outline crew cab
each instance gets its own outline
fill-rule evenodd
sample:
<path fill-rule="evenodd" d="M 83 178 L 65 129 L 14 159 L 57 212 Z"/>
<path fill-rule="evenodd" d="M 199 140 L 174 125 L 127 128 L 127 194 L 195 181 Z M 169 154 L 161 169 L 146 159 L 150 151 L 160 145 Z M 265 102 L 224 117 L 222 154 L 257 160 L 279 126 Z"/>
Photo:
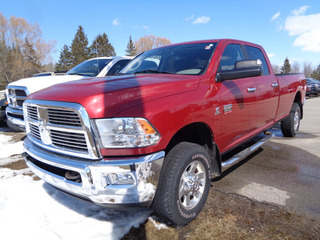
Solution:
<path fill-rule="evenodd" d="M 306 91 L 306 80 L 303 74 L 275 75 L 265 52 L 261 46 L 247 42 L 229 39 L 190 42 L 170 45 L 144 52 L 133 60 L 116 76 L 108 78 L 98 78 L 59 84 L 30 95 L 23 105 L 26 123 L 27 137 L 24 141 L 26 163 L 34 173 L 52 185 L 70 194 L 103 206 L 120 208 L 134 206 L 151 206 L 156 214 L 162 219 L 179 226 L 189 223 L 199 214 L 205 203 L 209 192 L 212 178 L 220 175 L 227 169 L 240 161 L 257 149 L 272 137 L 269 130 L 276 122 L 281 122 L 281 130 L 285 137 L 292 137 L 296 135 L 303 115 L 303 107 Z"/>
<path fill-rule="evenodd" d="M 32 93 L 56 84 L 66 82 L 94 77 L 104 77 L 113 75 L 121 70 L 133 57 L 129 57 L 105 57 L 93 58 L 85 61 L 76 66 L 63 75 L 59 74 L 34 76 L 30 78 L 27 78 L 16 81 L 9 84 L 6 89 L 8 106 L 6 109 L 7 121 L 7 125 L 14 131 L 24 131 L 25 127 L 25 123 L 24 123 L 22 106 L 24 101 L 28 95 Z"/>

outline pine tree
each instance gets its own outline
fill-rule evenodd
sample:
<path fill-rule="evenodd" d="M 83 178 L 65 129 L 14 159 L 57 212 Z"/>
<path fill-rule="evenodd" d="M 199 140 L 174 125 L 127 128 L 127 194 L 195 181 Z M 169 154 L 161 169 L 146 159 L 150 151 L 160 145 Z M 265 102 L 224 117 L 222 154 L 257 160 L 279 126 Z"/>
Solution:
<path fill-rule="evenodd" d="M 320 63 L 316 69 L 315 69 L 311 75 L 311 77 L 315 79 L 320 80 Z"/>
<path fill-rule="evenodd" d="M 33 43 L 31 42 L 26 38 L 25 37 L 25 42 L 24 42 L 22 50 L 24 66 L 24 71 L 26 76 L 29 76 L 40 72 L 44 70 L 43 69 L 41 65 L 39 57 L 37 55 L 36 51 L 35 51 Z"/>
<path fill-rule="evenodd" d="M 109 41 L 106 33 L 101 34 L 103 35 L 99 34 L 92 43 L 90 47 L 90 56 L 93 57 L 100 57 L 115 56 L 116 54 L 114 48 Z"/>
<path fill-rule="evenodd" d="M 82 27 L 83 26 L 79 26 L 76 34 L 72 42 L 71 46 L 72 66 L 74 66 L 86 60 L 90 57 L 89 53 L 88 42 L 87 36 L 86 36 Z"/>
<path fill-rule="evenodd" d="M 291 72 L 291 66 L 288 58 L 286 58 L 282 67 L 281 68 L 281 72 L 282 74 L 286 74 Z"/>
<path fill-rule="evenodd" d="M 129 38 L 129 41 L 127 45 L 127 49 L 125 50 L 126 54 L 126 56 L 135 56 L 137 55 L 137 51 L 135 46 L 132 40 L 131 35 Z"/>
<path fill-rule="evenodd" d="M 68 46 L 66 45 L 65 44 L 60 52 L 60 55 L 59 60 L 56 65 L 56 71 L 61 72 L 65 72 L 71 69 L 72 63 L 72 59 L 70 50 Z"/>

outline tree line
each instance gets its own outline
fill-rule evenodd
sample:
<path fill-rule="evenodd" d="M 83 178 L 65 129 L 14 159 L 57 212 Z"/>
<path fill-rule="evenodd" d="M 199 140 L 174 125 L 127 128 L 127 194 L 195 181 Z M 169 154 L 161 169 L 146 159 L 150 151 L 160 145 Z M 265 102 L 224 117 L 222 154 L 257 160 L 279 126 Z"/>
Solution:
<path fill-rule="evenodd" d="M 298 62 L 293 62 L 293 64 L 291 64 L 288 58 L 287 56 L 282 66 L 280 67 L 276 65 L 272 65 L 274 72 L 277 74 L 282 73 L 280 74 L 297 73 L 302 73 L 304 74 L 306 78 L 313 78 L 319 80 L 320 80 L 320 64 L 315 68 L 313 68 L 311 63 L 309 62 L 305 62 L 304 61 L 302 69 Z"/>
<path fill-rule="evenodd" d="M 58 61 L 56 65 L 56 71 L 61 72 L 67 71 L 76 65 L 82 62 L 87 59 L 97 57 L 107 57 L 116 55 L 114 48 L 109 41 L 106 33 L 100 34 L 96 37 L 90 46 L 88 46 L 88 40 L 86 35 L 82 26 L 79 26 L 70 46 L 64 45 L 60 52 L 60 56 Z M 131 36 L 130 37 L 125 51 L 127 56 L 135 56 L 143 52 L 151 49 L 157 47 L 163 46 L 171 43 L 172 42 L 168 39 L 160 37 L 156 37 L 152 35 L 146 35 L 133 43 Z"/>
<path fill-rule="evenodd" d="M 85 34 L 82 26 L 79 26 L 70 47 L 65 44 L 60 52 L 60 56 L 58 61 L 56 65 L 56 71 L 63 72 L 67 71 L 78 64 L 90 58 L 96 57 L 109 56 L 114 56 L 115 52 L 114 48 L 110 42 L 109 43 L 108 37 L 106 33 L 100 34 L 96 36 L 94 40 L 90 46 L 88 46 L 88 40 L 86 34 Z"/>

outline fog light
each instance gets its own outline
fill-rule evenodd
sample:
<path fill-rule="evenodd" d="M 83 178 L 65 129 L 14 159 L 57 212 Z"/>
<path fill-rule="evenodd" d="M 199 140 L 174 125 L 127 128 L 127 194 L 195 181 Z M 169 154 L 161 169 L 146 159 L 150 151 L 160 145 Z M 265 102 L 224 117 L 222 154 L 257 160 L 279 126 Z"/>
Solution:
<path fill-rule="evenodd" d="M 107 185 L 134 185 L 135 183 L 134 176 L 130 173 L 110 173 L 112 174 L 108 174 L 106 178 L 107 178 Z"/>

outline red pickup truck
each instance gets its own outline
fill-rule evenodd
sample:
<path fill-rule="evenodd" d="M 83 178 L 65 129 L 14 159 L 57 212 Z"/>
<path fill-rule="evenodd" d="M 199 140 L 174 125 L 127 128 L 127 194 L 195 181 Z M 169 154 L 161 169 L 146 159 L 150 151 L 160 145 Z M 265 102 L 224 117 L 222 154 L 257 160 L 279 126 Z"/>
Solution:
<path fill-rule="evenodd" d="M 306 80 L 303 74 L 275 75 L 265 52 L 261 46 L 238 40 L 221 39 L 191 42 L 171 45 L 147 51 L 137 57 L 124 68 L 118 76 L 77 81 L 59 84 L 30 95 L 24 103 L 27 137 L 24 142 L 26 152 L 24 156 L 27 164 L 38 176 L 54 186 L 66 192 L 99 205 L 111 207 L 151 206 L 159 217 L 176 225 L 183 225 L 193 220 L 199 213 L 204 205 L 209 192 L 212 177 L 219 176 L 225 170 L 243 159 L 273 136 L 266 131 L 279 121 L 283 135 L 290 138 L 296 135 L 303 115 L 303 107 L 306 91 Z"/>

